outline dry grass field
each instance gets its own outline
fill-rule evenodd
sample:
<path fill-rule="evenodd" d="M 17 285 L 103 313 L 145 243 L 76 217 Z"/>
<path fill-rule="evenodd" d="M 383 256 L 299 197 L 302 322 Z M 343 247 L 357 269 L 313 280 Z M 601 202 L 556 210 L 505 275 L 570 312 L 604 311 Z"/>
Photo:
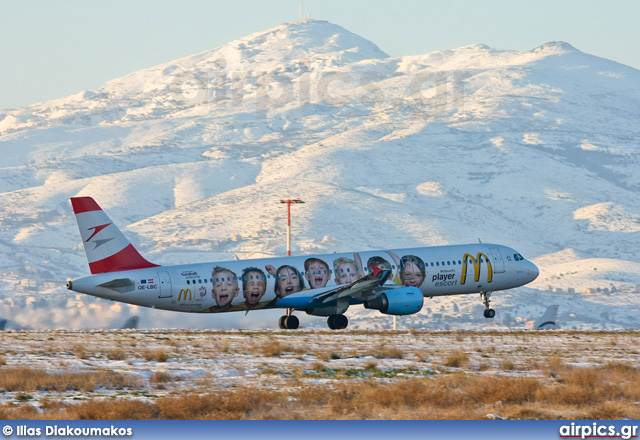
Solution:
<path fill-rule="evenodd" d="M 456 332 L 272 331 L 116 331 L 9 331 L 0 334 L 0 419 L 458 419 L 640 419 L 640 332 Z"/>

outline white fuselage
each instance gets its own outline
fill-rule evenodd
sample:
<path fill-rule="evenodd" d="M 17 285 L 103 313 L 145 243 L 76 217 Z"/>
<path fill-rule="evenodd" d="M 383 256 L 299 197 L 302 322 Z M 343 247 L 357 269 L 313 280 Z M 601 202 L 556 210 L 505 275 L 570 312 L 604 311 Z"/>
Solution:
<path fill-rule="evenodd" d="M 190 312 L 220 312 L 249 310 L 276 307 L 274 300 L 302 290 L 334 286 L 350 282 L 369 273 L 368 262 L 393 272 L 386 283 L 391 287 L 402 285 L 418 287 L 425 297 L 495 291 L 518 287 L 534 280 L 538 274 L 538 268 L 510 247 L 481 243 L 474 244 L 333 254 L 299 256 L 166 266 L 98 274 L 70 281 L 68 286 L 71 290 L 121 302 L 167 310 Z M 313 259 L 311 266 L 304 264 L 309 259 Z"/>

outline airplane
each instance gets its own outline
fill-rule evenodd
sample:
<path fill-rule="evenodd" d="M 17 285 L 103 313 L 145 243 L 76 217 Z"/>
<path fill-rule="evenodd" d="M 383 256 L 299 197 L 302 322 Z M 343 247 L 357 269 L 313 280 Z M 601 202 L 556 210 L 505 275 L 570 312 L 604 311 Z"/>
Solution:
<path fill-rule="evenodd" d="M 557 317 L 559 305 L 550 305 L 547 309 L 543 315 L 532 325 L 535 330 L 558 329 L 559 327 L 557 323 Z"/>
<path fill-rule="evenodd" d="M 31 330 L 31 328 L 27 326 L 22 326 L 15 322 L 4 318 L 0 318 L 0 331 L 13 330 Z"/>
<path fill-rule="evenodd" d="M 121 329 L 138 329 L 139 321 L 140 321 L 140 317 L 136 315 L 134 315 L 127 319 L 124 323 L 120 328 Z"/>
<path fill-rule="evenodd" d="M 409 315 L 421 311 L 425 298 L 464 294 L 479 294 L 485 307 L 484 316 L 492 319 L 496 311 L 490 307 L 491 292 L 519 287 L 537 279 L 539 269 L 515 250 L 503 245 L 478 243 L 473 244 L 284 257 L 164 266 L 152 263 L 144 258 L 91 197 L 73 197 L 71 201 L 92 275 L 67 281 L 67 289 L 115 301 L 166 310 L 197 313 L 214 313 L 281 308 L 286 312 L 279 320 L 280 329 L 298 329 L 300 322 L 294 311 L 305 312 L 310 315 L 327 317 L 327 325 L 331 330 L 347 329 L 349 319 L 343 314 L 352 306 L 358 305 L 390 315 Z"/>

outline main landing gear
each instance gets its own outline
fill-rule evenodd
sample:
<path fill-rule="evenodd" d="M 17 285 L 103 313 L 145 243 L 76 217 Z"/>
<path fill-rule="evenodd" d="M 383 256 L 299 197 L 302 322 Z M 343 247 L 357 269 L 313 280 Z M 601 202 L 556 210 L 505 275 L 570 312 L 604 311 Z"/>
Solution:
<path fill-rule="evenodd" d="M 294 330 L 299 328 L 299 320 L 296 316 L 292 314 L 294 309 L 287 309 L 286 314 L 279 319 L 279 325 L 280 329 Z"/>
<path fill-rule="evenodd" d="M 280 329 L 294 330 L 299 328 L 299 319 L 293 314 L 294 310 L 290 308 L 286 310 L 286 315 L 280 317 L 279 321 L 279 325 Z M 344 314 L 340 314 L 329 315 L 327 321 L 328 327 L 333 330 L 339 330 L 347 328 L 348 324 L 348 319 Z"/>
<path fill-rule="evenodd" d="M 348 324 L 348 319 L 345 315 L 341 314 L 337 314 L 335 315 L 330 315 L 327 320 L 328 327 L 333 330 L 338 330 L 347 328 Z"/>
<path fill-rule="evenodd" d="M 495 316 L 495 310 L 491 308 L 490 307 L 490 302 L 489 298 L 491 294 L 491 292 L 487 292 L 483 291 L 482 293 L 481 291 L 481 297 L 483 301 L 484 307 L 485 305 L 484 316 L 486 318 L 494 318 Z"/>

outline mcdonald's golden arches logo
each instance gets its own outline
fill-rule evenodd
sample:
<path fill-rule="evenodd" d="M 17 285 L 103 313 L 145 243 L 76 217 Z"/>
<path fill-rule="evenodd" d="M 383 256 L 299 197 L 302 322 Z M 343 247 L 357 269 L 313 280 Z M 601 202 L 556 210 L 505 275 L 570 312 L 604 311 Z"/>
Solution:
<path fill-rule="evenodd" d="M 470 253 L 466 253 L 463 258 L 463 263 L 461 279 L 460 283 L 465 285 L 467 274 L 467 267 L 469 258 L 473 264 L 474 268 L 474 281 L 479 283 L 481 272 L 481 263 L 483 262 L 483 258 L 486 263 L 488 272 L 487 277 L 487 282 L 490 283 L 492 282 L 493 274 L 491 263 L 488 257 L 483 252 L 478 252 L 478 253 L 475 259 Z"/>
<path fill-rule="evenodd" d="M 192 294 L 191 289 L 187 288 L 188 289 L 181 289 L 179 293 L 178 300 L 179 301 L 183 299 L 187 300 L 187 294 L 190 302 L 192 299 Z"/>

